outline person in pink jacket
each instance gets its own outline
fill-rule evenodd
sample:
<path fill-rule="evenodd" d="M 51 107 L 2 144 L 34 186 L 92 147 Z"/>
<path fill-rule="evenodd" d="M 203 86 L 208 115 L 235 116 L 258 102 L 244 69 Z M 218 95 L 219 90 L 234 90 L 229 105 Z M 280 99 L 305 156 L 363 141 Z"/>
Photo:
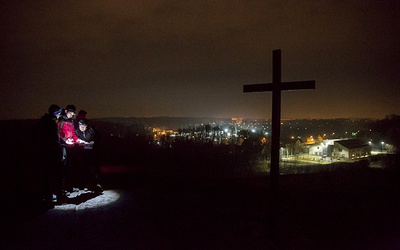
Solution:
<path fill-rule="evenodd" d="M 64 187 L 67 193 L 69 192 L 77 191 L 77 187 L 78 173 L 76 165 L 76 158 L 79 139 L 75 133 L 73 118 L 74 118 L 76 109 L 74 105 L 67 105 L 64 111 L 64 115 L 63 116 L 58 123 L 58 129 L 60 138 L 60 142 L 63 148 L 64 162 L 64 172 L 63 176 L 64 182 Z"/>
<path fill-rule="evenodd" d="M 65 108 L 65 113 L 58 123 L 58 126 L 60 138 L 64 144 L 72 145 L 74 143 L 78 142 L 78 138 L 75 133 L 75 129 L 73 121 L 76 109 L 74 105 L 67 105 L 66 110 Z"/>

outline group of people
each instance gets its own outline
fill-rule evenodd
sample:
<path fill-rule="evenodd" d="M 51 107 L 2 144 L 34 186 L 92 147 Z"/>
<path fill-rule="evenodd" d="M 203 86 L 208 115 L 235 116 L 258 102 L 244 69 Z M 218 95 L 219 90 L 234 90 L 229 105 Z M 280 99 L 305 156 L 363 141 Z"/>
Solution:
<path fill-rule="evenodd" d="M 100 135 L 90 126 L 86 118 L 87 112 L 82 110 L 76 115 L 76 109 L 74 105 L 67 105 L 65 109 L 61 109 L 58 105 L 52 104 L 45 115 L 40 118 L 40 125 L 36 130 L 35 137 L 38 147 L 38 156 L 40 160 L 44 175 L 44 184 L 42 194 L 44 200 L 52 202 L 63 202 L 71 193 L 81 190 L 89 191 L 97 193 L 104 191 L 99 183 L 98 150 Z"/>

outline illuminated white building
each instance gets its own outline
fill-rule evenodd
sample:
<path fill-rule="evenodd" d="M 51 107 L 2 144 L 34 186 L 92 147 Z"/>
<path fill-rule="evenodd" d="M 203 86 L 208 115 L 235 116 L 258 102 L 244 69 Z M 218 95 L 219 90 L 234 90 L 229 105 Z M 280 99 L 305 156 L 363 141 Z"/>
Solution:
<path fill-rule="evenodd" d="M 349 159 L 355 159 L 365 157 L 367 157 L 371 155 L 371 146 L 368 144 L 362 143 L 360 140 L 356 139 L 351 139 L 347 140 L 343 140 L 335 141 L 334 145 L 333 156 L 334 158 L 338 159 L 342 158 Z"/>

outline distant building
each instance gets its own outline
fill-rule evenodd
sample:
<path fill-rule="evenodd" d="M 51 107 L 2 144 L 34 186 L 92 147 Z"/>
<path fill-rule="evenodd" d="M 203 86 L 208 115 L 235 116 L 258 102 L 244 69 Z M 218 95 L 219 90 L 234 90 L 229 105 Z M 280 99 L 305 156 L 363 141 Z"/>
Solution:
<path fill-rule="evenodd" d="M 347 140 L 339 140 L 334 142 L 333 157 L 337 159 L 341 158 L 350 159 L 355 159 L 365 157 L 367 157 L 371 155 L 371 146 L 368 144 L 366 144 L 361 141 L 357 139 L 351 139 Z"/>
<path fill-rule="evenodd" d="M 315 155 L 325 157 L 332 157 L 332 154 L 334 146 L 335 139 L 330 139 L 332 140 L 323 140 L 314 144 L 309 144 L 307 145 L 308 149 L 308 154 L 311 155 Z"/>
<path fill-rule="evenodd" d="M 300 155 L 298 154 L 304 153 L 304 142 L 299 138 L 298 137 L 294 145 L 294 154 L 296 155 Z"/>
<path fill-rule="evenodd" d="M 235 124 L 242 124 L 243 122 L 243 118 L 231 118 L 232 122 Z"/>

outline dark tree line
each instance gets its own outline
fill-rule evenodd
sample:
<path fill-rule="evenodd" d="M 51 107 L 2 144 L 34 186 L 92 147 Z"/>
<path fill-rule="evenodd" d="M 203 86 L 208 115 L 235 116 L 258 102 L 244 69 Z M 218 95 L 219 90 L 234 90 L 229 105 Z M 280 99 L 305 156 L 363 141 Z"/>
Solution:
<path fill-rule="evenodd" d="M 389 115 L 385 117 L 385 119 L 373 121 L 366 128 L 362 130 L 358 133 L 357 137 L 365 141 L 372 140 L 373 143 L 378 143 L 383 142 L 389 145 L 393 148 L 394 153 L 400 153 L 400 116 L 393 114 L 394 115 Z"/>
<path fill-rule="evenodd" d="M 392 115 L 386 116 L 386 118 L 382 120 L 379 120 L 375 122 L 373 127 L 372 132 L 375 132 L 375 136 L 382 138 L 382 140 L 389 144 L 393 145 L 394 147 L 395 152 L 399 153 L 400 151 L 400 115 Z"/>

